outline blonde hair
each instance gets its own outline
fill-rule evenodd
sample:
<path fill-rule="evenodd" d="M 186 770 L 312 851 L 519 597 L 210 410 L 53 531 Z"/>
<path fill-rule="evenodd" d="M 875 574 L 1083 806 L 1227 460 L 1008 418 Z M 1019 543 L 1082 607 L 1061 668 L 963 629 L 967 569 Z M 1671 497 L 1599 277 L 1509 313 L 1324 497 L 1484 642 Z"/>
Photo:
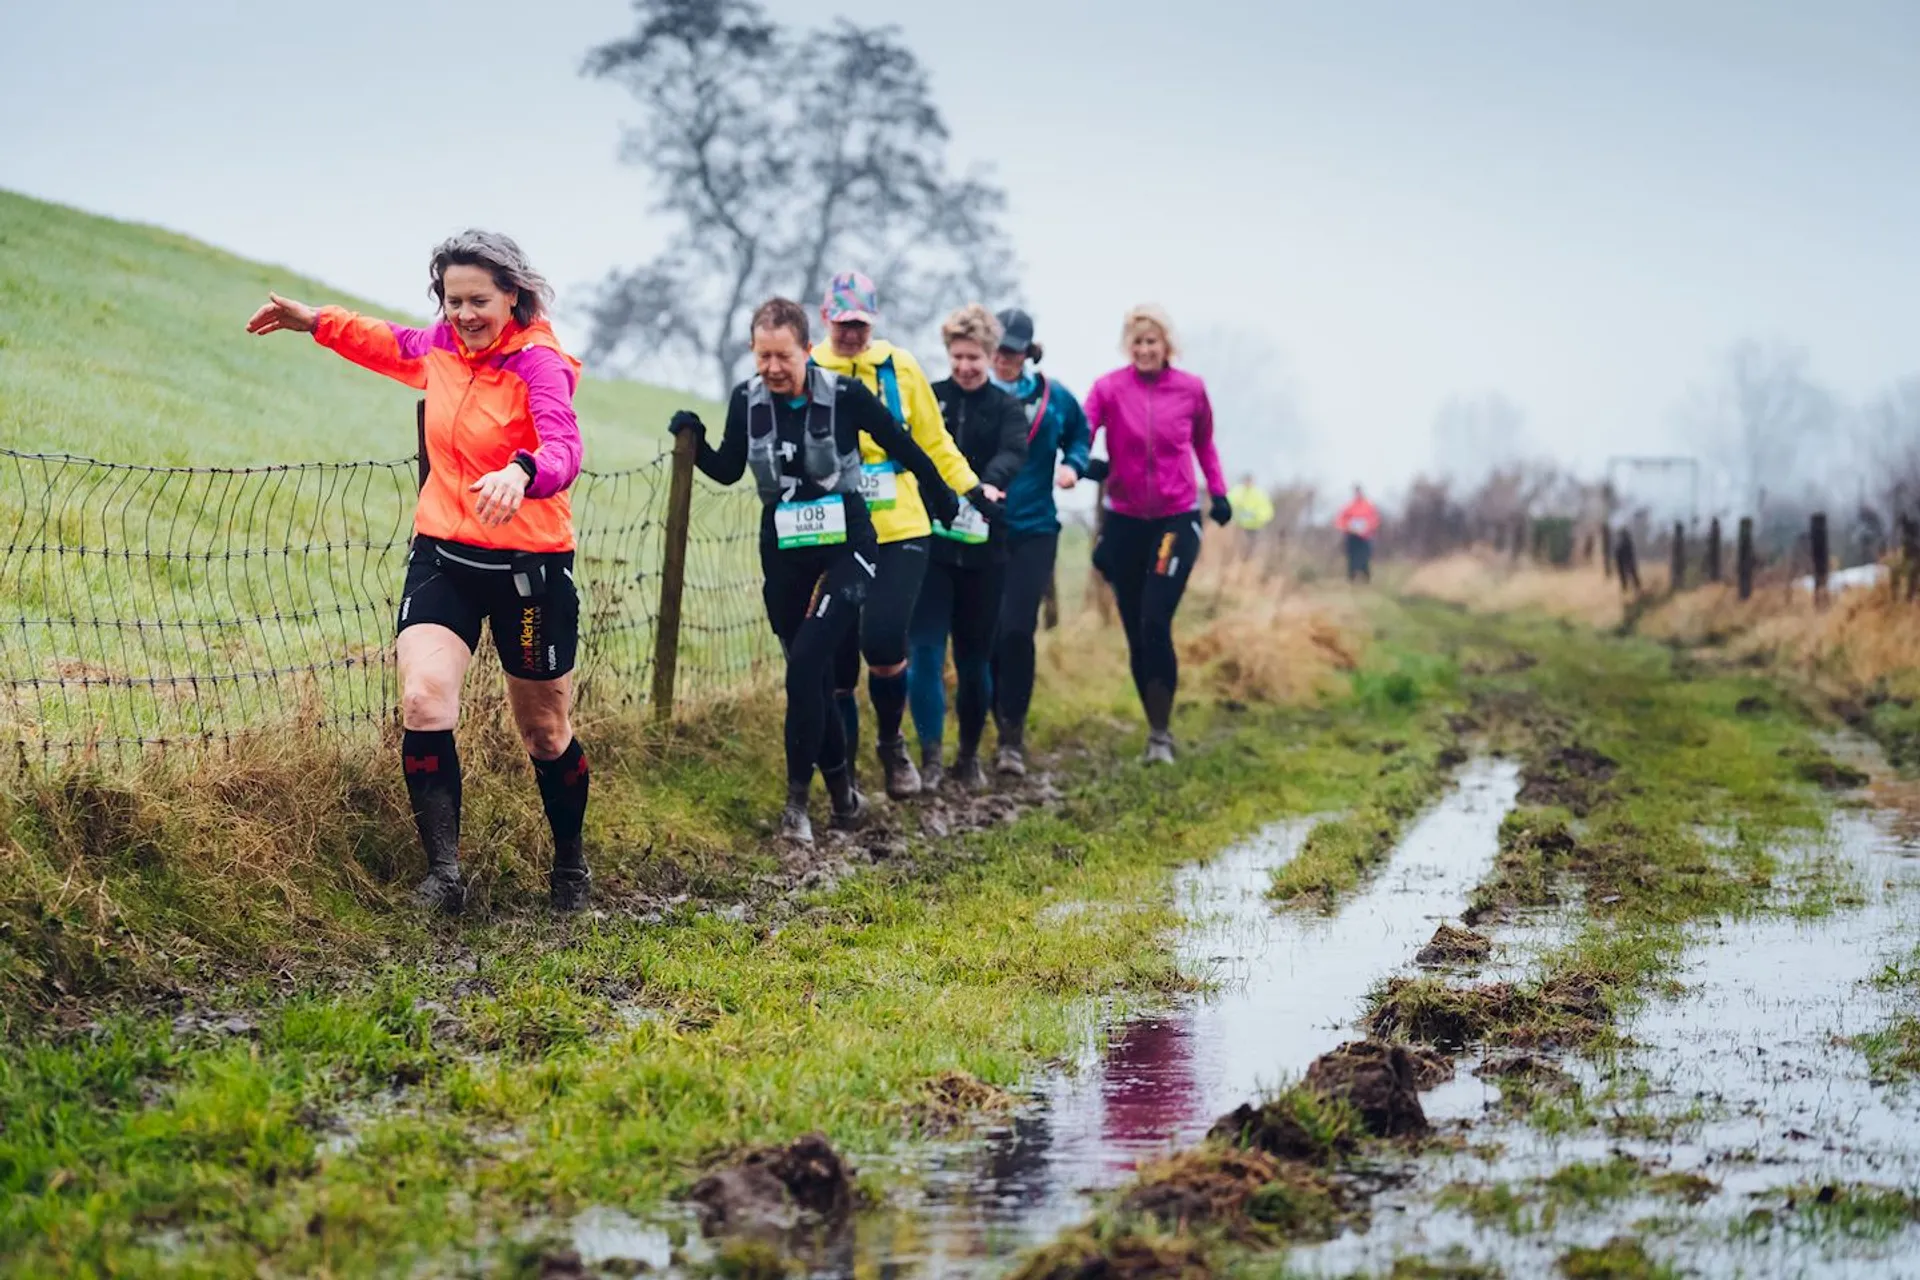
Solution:
<path fill-rule="evenodd" d="M 1131 344 L 1140 328 L 1150 326 L 1158 329 L 1166 344 L 1170 364 L 1178 354 L 1180 349 L 1170 316 L 1159 304 L 1139 304 L 1128 311 L 1124 320 L 1121 338 L 1121 353 L 1131 357 Z"/>
<path fill-rule="evenodd" d="M 941 326 L 942 344 L 949 347 L 957 340 L 975 341 L 985 353 L 991 354 L 997 346 L 1003 331 L 997 319 L 982 304 L 975 302 L 961 307 L 948 316 Z"/>

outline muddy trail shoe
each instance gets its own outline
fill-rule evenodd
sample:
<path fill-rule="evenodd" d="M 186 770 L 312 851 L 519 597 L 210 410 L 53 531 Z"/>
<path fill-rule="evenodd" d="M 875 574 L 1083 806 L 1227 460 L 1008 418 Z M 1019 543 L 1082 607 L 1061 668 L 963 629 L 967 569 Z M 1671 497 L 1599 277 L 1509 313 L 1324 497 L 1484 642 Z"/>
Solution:
<path fill-rule="evenodd" d="M 837 801 L 832 805 L 831 825 L 836 830 L 851 832 L 857 831 L 863 828 L 870 813 L 870 808 L 863 794 L 856 790 L 852 792 L 848 802 L 844 805 Z"/>
<path fill-rule="evenodd" d="M 921 793 L 930 795 L 938 791 L 946 779 L 946 771 L 942 762 L 940 744 L 929 744 L 922 747 L 919 769 Z"/>
<path fill-rule="evenodd" d="M 413 889 L 414 900 L 421 906 L 450 916 L 459 914 L 464 907 L 467 891 L 457 867 L 436 867 Z"/>
<path fill-rule="evenodd" d="M 1150 765 L 1171 765 L 1175 763 L 1175 743 L 1172 735 L 1169 731 L 1162 730 L 1149 732 L 1143 763 Z"/>
<path fill-rule="evenodd" d="M 921 793 L 923 784 L 920 774 L 909 757 L 904 736 L 897 736 L 877 743 L 876 751 L 884 772 L 886 792 L 894 800 L 909 799 Z"/>
<path fill-rule="evenodd" d="M 968 753 L 956 758 L 950 775 L 955 783 L 967 792 L 980 792 L 989 789 L 988 777 L 976 754 Z"/>
<path fill-rule="evenodd" d="M 870 810 L 865 798 L 853 784 L 850 770 L 826 777 L 831 809 L 831 823 L 834 829 L 844 831 L 856 831 L 864 826 Z"/>
<path fill-rule="evenodd" d="M 997 751 L 995 769 L 999 775 L 1016 778 L 1023 778 L 1027 776 L 1027 764 L 1023 746 L 1017 743 L 1002 743 Z"/>
<path fill-rule="evenodd" d="M 549 885 L 549 898 L 551 909 L 565 913 L 577 912 L 586 908 L 590 899 L 591 874 L 585 865 L 556 865 L 550 868 Z"/>
<path fill-rule="evenodd" d="M 805 801 L 795 801 L 790 799 L 782 811 L 778 837 L 781 841 L 793 844 L 810 846 L 813 842 L 813 835 L 809 813 Z"/>

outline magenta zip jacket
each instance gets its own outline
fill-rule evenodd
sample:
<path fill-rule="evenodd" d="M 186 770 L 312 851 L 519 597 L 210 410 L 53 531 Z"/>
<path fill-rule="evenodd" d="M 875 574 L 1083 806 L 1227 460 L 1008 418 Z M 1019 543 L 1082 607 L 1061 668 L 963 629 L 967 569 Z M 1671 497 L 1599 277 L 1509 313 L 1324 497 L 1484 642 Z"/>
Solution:
<path fill-rule="evenodd" d="M 1213 415 L 1204 383 L 1200 377 L 1170 366 L 1150 379 L 1129 365 L 1099 378 L 1082 404 L 1095 442 L 1105 430 L 1111 470 L 1107 480 L 1106 506 L 1122 516 L 1156 520 L 1199 508 L 1194 465 L 1196 457 L 1211 495 L 1225 495 L 1227 488 L 1213 438 Z"/>

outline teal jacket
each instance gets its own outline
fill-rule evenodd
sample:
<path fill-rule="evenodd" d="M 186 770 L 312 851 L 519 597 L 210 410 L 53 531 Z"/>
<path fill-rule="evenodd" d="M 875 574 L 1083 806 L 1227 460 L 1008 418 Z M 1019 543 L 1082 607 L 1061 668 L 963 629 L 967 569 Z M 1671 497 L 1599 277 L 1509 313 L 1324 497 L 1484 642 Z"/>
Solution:
<path fill-rule="evenodd" d="M 1088 422 L 1079 401 L 1062 385 L 1030 369 L 1016 384 L 993 382 L 1025 404 L 1031 435 L 1025 463 L 1007 487 L 1005 524 L 1012 537 L 1058 533 L 1061 527 L 1056 508 L 1054 476 L 1057 464 L 1063 462 L 1084 476 L 1089 462 L 1091 438 Z M 1044 417 L 1034 421 L 1045 393 Z"/>

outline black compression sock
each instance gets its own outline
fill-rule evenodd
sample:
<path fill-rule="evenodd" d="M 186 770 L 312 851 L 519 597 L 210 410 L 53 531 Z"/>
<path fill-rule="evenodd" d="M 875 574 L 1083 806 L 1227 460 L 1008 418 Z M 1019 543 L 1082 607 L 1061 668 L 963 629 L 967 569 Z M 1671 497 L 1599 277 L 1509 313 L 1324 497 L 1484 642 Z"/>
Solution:
<path fill-rule="evenodd" d="M 461 769 L 452 730 L 427 731 L 407 729 L 403 734 L 402 749 L 404 774 L 413 815 L 430 870 L 450 870 L 457 869 L 462 795 Z"/>
<path fill-rule="evenodd" d="M 875 710 L 877 742 L 886 742 L 900 736 L 907 699 L 907 684 L 905 670 L 890 676 L 883 676 L 869 670 L 868 691 Z"/>
<path fill-rule="evenodd" d="M 583 866 L 582 831 L 589 792 L 590 772 L 583 752 L 576 737 L 560 756 L 550 761 L 533 760 L 544 810 L 551 826 L 555 843 L 555 866 Z"/>

